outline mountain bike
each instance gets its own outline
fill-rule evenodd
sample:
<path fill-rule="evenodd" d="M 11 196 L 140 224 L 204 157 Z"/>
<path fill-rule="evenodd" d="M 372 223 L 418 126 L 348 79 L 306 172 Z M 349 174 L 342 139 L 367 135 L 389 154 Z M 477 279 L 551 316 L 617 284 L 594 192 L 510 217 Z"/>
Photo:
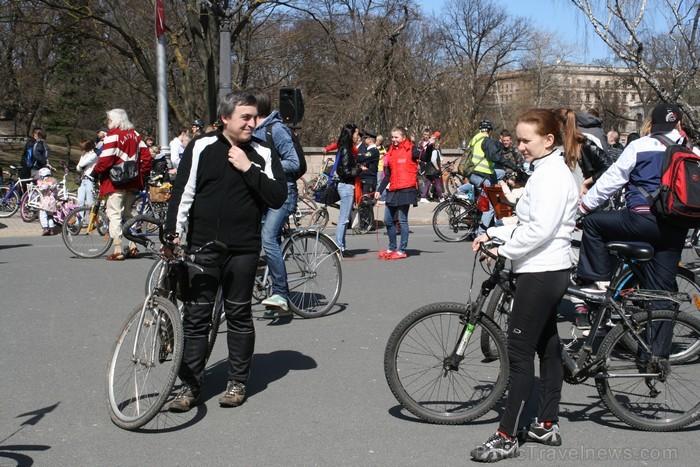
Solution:
<path fill-rule="evenodd" d="M 481 213 L 473 201 L 459 197 L 455 193 L 449 198 L 441 202 L 435 207 L 432 222 L 433 229 L 440 239 L 450 242 L 456 242 L 468 239 L 478 228 L 481 217 Z"/>
<path fill-rule="evenodd" d="M 700 418 L 700 396 L 696 389 L 700 383 L 700 320 L 684 312 L 652 309 L 652 302 L 661 301 L 677 304 L 689 300 L 688 294 L 646 290 L 629 290 L 616 300 L 610 290 L 604 294 L 593 294 L 571 285 L 566 294 L 584 299 L 592 311 L 592 325 L 595 330 L 615 312 L 621 320 L 598 345 L 593 332 L 581 342 L 575 338 L 561 347 L 566 382 L 577 385 L 591 378 L 595 378 L 596 388 L 605 405 L 622 421 L 636 428 L 653 431 L 670 431 L 687 425 Z M 499 245 L 494 241 L 481 244 L 480 254 L 493 258 L 489 276 L 483 283 L 476 301 L 471 301 L 471 284 L 468 304 L 443 302 L 425 306 L 411 313 L 396 326 L 387 343 L 384 359 L 385 376 L 392 392 L 402 406 L 423 420 L 441 424 L 465 423 L 484 415 L 499 402 L 507 387 L 509 364 L 505 333 L 483 311 L 488 296 L 499 283 L 510 280 L 510 271 L 505 270 L 505 259 L 492 256 L 488 249 Z M 626 262 L 645 262 L 653 257 L 653 250 L 647 245 L 612 242 L 606 245 Z M 481 344 L 484 335 L 493 342 L 493 352 L 483 352 Z M 667 336 L 662 330 L 671 331 Z"/>
<path fill-rule="evenodd" d="M 499 283 L 492 293 L 484 314 L 496 322 L 502 330 L 507 330 L 509 315 L 511 311 L 515 289 L 515 281 L 512 277 L 511 280 Z M 629 265 L 625 262 L 619 262 L 610 284 L 613 299 L 620 299 L 627 291 L 637 289 L 645 289 L 644 282 L 638 278 L 643 277 L 642 265 L 630 260 Z M 700 285 L 697 281 L 695 273 L 687 267 L 679 266 L 676 278 L 678 292 L 687 294 L 691 299 L 690 301 L 679 303 L 678 310 L 700 319 Z M 606 322 L 606 328 L 611 328 L 620 318 L 616 316 L 612 316 L 610 322 Z M 484 352 L 488 352 L 489 341 L 483 341 L 482 345 Z M 573 241 L 571 246 L 580 247 L 580 241 Z M 575 274 L 575 266 L 572 270 L 572 281 Z"/>
<path fill-rule="evenodd" d="M 204 264 L 197 255 L 205 250 L 225 251 L 227 246 L 217 241 L 212 241 L 190 252 L 171 244 L 176 255 L 171 259 L 161 258 L 161 267 L 152 287 L 143 302 L 133 309 L 119 333 L 111 353 L 107 369 L 107 392 L 109 413 L 113 423 L 124 429 L 133 430 L 141 427 L 153 419 L 162 409 L 172 392 L 180 366 L 184 345 L 184 334 L 182 324 L 181 277 L 189 268 L 198 269 Z M 124 235 L 128 240 L 144 245 L 149 252 L 158 254 L 156 244 L 147 236 L 135 234 L 134 224 L 144 222 L 158 226 L 160 243 L 167 244 L 162 235 L 163 221 L 149 216 L 137 216 L 125 222 Z M 218 331 L 220 312 L 215 305 L 209 332 L 207 360 L 210 356 Z M 217 303 L 222 303 L 219 295 Z"/>

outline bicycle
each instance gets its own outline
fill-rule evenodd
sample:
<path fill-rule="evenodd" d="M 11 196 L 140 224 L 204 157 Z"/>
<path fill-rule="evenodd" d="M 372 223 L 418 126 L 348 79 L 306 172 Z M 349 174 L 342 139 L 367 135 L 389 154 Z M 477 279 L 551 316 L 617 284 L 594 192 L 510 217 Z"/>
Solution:
<path fill-rule="evenodd" d="M 443 178 L 443 184 L 446 196 L 451 196 L 458 193 L 458 188 L 465 183 L 464 177 L 460 175 L 455 166 L 457 163 L 458 159 L 450 161 L 448 161 L 442 164 L 440 176 Z"/>
<path fill-rule="evenodd" d="M 8 218 L 15 214 L 20 208 L 23 198 L 26 194 L 30 186 L 34 186 L 32 182 L 25 188 L 26 183 L 36 181 L 33 177 L 23 179 L 19 177 L 19 170 L 16 166 L 10 165 L 11 176 L 17 175 L 17 177 L 11 185 L 6 185 L 0 186 L 0 218 Z"/>
<path fill-rule="evenodd" d="M 315 193 L 324 189 L 330 180 L 330 173 L 334 162 L 334 158 L 328 157 L 323 160 L 320 171 L 306 184 L 306 193 L 309 197 L 313 197 Z"/>
<path fill-rule="evenodd" d="M 578 385 L 593 376 L 599 396 L 615 416 L 635 428 L 654 431 L 668 431 L 684 427 L 700 418 L 700 396 L 696 395 L 700 374 L 697 358 L 700 351 L 700 320 L 678 310 L 653 310 L 650 302 L 661 300 L 677 304 L 689 300 L 687 294 L 647 290 L 627 290 L 618 301 L 609 290 L 606 294 L 591 294 L 571 285 L 566 293 L 585 300 L 593 311 L 592 325 L 595 330 L 613 313 L 619 313 L 621 320 L 596 347 L 596 333 L 590 333 L 576 349 L 577 337 L 561 347 L 566 382 Z M 384 359 L 385 376 L 392 392 L 401 405 L 423 420 L 441 424 L 456 424 L 469 422 L 485 414 L 500 401 L 507 388 L 509 365 L 505 333 L 482 311 L 488 297 L 496 285 L 510 280 L 510 272 L 505 269 L 505 260 L 487 252 L 498 243 L 481 244 L 480 253 L 495 259 L 489 276 L 482 284 L 479 296 L 471 302 L 471 284 L 468 304 L 444 302 L 425 306 L 411 313 L 398 324 L 387 342 Z M 654 255 L 650 246 L 612 242 L 607 247 L 627 262 L 646 262 Z M 665 325 L 672 330 L 671 340 L 657 338 L 659 328 Z M 493 353 L 484 353 L 481 344 L 484 335 L 493 342 Z"/>
<path fill-rule="evenodd" d="M 41 192 L 35 183 L 28 184 L 26 193 L 22 197 L 20 205 L 20 216 L 24 222 L 34 222 L 38 217 L 40 208 L 39 205 L 41 197 Z M 68 167 L 64 164 L 64 174 L 61 181 L 58 184 L 59 187 L 57 200 L 68 201 L 72 204 L 77 206 L 77 192 L 68 191 L 67 187 Z"/>
<path fill-rule="evenodd" d="M 283 228 L 281 249 L 286 268 L 289 291 L 288 303 L 291 310 L 302 318 L 315 318 L 326 315 L 335 305 L 342 287 L 342 270 L 339 249 L 333 240 L 325 234 L 313 228 L 291 229 L 287 223 Z M 265 259 L 261 256 L 253 290 L 253 298 L 259 302 L 272 295 L 272 283 Z M 146 284 L 146 294 L 153 289 L 156 282 L 153 278 L 158 277 L 163 266 L 162 260 L 153 264 L 148 272 Z"/>
<path fill-rule="evenodd" d="M 468 199 L 462 198 L 455 194 L 449 198 L 441 202 L 435 207 L 432 222 L 433 229 L 440 239 L 450 242 L 458 242 L 468 239 L 478 228 L 481 217 L 481 213 L 477 208 L 475 203 Z"/>
<path fill-rule="evenodd" d="M 499 283 L 497 288 L 493 292 L 485 310 L 484 314 L 496 322 L 502 330 L 507 330 L 509 316 L 512 306 L 515 288 L 515 283 L 512 281 Z M 680 311 L 685 312 L 694 317 L 700 318 L 699 306 L 700 302 L 700 286 L 697 282 L 695 273 L 687 267 L 679 266 L 676 278 L 678 292 L 687 294 L 692 300 L 678 305 Z M 644 277 L 641 268 L 632 261 L 632 268 L 622 261 L 613 275 L 613 279 L 610 284 L 614 300 L 620 299 L 628 290 L 637 289 L 644 289 L 643 282 L 639 278 Z M 482 349 L 488 353 L 488 342 L 482 342 Z M 606 327 L 618 320 L 614 315 L 610 323 L 606 323 Z M 580 241 L 573 240 L 572 246 L 579 247 Z M 575 274 L 575 266 L 572 270 L 572 281 Z"/>
<path fill-rule="evenodd" d="M 113 423 L 124 429 L 134 430 L 151 421 L 161 410 L 172 392 L 181 362 L 184 345 L 184 334 L 182 324 L 182 307 L 178 300 L 180 296 L 180 281 L 183 270 L 192 267 L 197 269 L 202 262 L 198 260 L 197 254 L 206 250 L 224 251 L 227 246 L 217 241 L 212 241 L 189 253 L 178 247 L 174 247 L 175 256 L 171 259 L 161 258 L 162 265 L 143 303 L 135 307 L 128 317 L 117 338 L 110 357 L 107 370 L 107 385 L 108 407 Z M 147 237 L 134 234 L 133 225 L 138 222 L 147 222 L 158 226 L 160 241 L 167 244 L 163 238 L 163 221 L 147 216 L 136 216 L 125 224 L 125 238 L 145 246 L 147 250 L 157 254 L 155 243 Z M 220 311 L 215 305 L 209 332 L 207 361 L 214 346 L 220 322 Z M 219 295 L 217 303 L 222 303 Z"/>

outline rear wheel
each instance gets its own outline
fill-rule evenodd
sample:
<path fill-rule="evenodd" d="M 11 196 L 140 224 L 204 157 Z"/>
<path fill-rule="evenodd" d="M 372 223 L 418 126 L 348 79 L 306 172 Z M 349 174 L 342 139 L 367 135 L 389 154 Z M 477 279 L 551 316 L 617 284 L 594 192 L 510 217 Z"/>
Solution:
<path fill-rule="evenodd" d="M 633 331 L 618 325 L 607 335 L 601 344 L 599 355 L 606 366 L 596 379 L 596 387 L 605 404 L 619 419 L 636 428 L 652 431 L 671 431 L 685 426 L 700 418 L 700 396 L 697 390 L 700 384 L 700 362 L 697 350 L 690 352 L 700 338 L 700 320 L 686 314 L 665 310 L 652 311 L 650 321 L 647 312 L 636 313 L 632 318 L 636 325 Z M 630 346 L 629 341 L 636 342 L 637 337 L 650 348 L 657 347 L 651 354 L 639 350 L 640 345 Z M 672 327 L 666 343 L 658 332 L 661 326 Z M 685 355 L 683 359 L 663 359 L 664 349 L 666 354 Z"/>
<path fill-rule="evenodd" d="M 352 231 L 357 234 L 363 234 L 367 233 L 373 229 L 375 225 L 375 219 L 373 205 L 363 199 L 363 200 L 358 207 L 356 215 L 358 218 L 353 224 Z"/>
<path fill-rule="evenodd" d="M 0 187 L 0 218 L 6 218 L 11 216 L 15 214 L 20 208 L 20 200 L 18 195 L 16 191 L 10 192 L 10 188 L 6 187 Z"/>
<path fill-rule="evenodd" d="M 466 240 L 471 234 L 477 230 L 480 219 L 480 214 L 473 203 L 468 202 L 464 200 L 449 199 L 440 203 L 435 210 L 432 221 L 433 229 L 440 239 L 450 242 L 456 242 Z"/>
<path fill-rule="evenodd" d="M 287 278 L 289 290 L 289 305 L 293 312 L 305 318 L 313 318 L 322 316 L 329 312 L 337 301 L 342 285 L 342 271 L 337 245 L 329 238 L 317 231 L 306 231 L 292 236 L 285 244 L 283 248 L 283 256 L 287 273 Z"/>
<path fill-rule="evenodd" d="M 503 332 L 507 332 L 509 316 L 512 309 L 513 297 L 510 293 L 505 292 L 500 286 L 493 290 L 484 314 L 494 321 Z M 493 358 L 497 356 L 497 350 L 495 347 L 495 342 L 486 334 L 482 334 L 481 349 L 485 356 Z"/>
<path fill-rule="evenodd" d="M 312 214 L 311 225 L 318 229 L 318 230 L 323 231 L 326 227 L 329 221 L 329 216 L 328 209 L 325 205 L 319 208 Z"/>

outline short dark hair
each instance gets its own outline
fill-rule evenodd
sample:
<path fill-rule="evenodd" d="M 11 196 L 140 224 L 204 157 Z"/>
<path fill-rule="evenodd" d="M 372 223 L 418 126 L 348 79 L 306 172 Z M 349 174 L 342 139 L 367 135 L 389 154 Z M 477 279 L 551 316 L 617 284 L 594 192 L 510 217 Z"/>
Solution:
<path fill-rule="evenodd" d="M 219 102 L 217 108 L 217 116 L 230 116 L 234 111 L 237 106 L 252 106 L 257 108 L 257 101 L 254 95 L 248 91 L 233 91 L 222 97 Z"/>
<path fill-rule="evenodd" d="M 512 137 L 511 133 L 506 129 L 502 129 L 504 130 L 501 130 L 500 135 L 502 137 Z"/>
<path fill-rule="evenodd" d="M 272 110 L 271 98 L 270 93 L 261 89 L 254 89 L 250 91 L 254 96 L 257 102 L 257 109 L 259 115 L 268 116 L 271 114 Z"/>

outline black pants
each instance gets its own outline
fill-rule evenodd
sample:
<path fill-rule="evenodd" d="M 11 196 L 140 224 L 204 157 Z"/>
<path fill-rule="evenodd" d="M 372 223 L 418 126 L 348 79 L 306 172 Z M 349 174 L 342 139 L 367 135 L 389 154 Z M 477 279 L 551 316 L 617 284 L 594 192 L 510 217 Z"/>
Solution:
<path fill-rule="evenodd" d="M 540 421 L 557 421 L 563 381 L 563 371 L 560 342 L 557 330 L 557 309 L 569 283 L 569 270 L 519 274 L 517 279 L 514 303 L 508 326 L 509 386 L 505 410 L 498 430 L 515 437 L 520 422 L 520 418 L 530 396 L 534 377 L 534 357 L 536 352 L 540 360 L 540 400 L 538 417 Z"/>
<path fill-rule="evenodd" d="M 183 321 L 185 344 L 179 375 L 182 381 L 195 387 L 199 387 L 203 379 L 208 342 L 208 333 L 217 292 L 220 284 L 222 288 L 227 323 L 228 365 L 228 379 L 245 384 L 248 378 L 255 340 L 255 331 L 252 318 L 251 301 L 259 253 L 228 254 L 206 252 L 197 256 L 209 264 L 202 266 L 203 272 L 193 267 L 189 267 L 189 277 L 183 294 L 185 309 Z"/>

